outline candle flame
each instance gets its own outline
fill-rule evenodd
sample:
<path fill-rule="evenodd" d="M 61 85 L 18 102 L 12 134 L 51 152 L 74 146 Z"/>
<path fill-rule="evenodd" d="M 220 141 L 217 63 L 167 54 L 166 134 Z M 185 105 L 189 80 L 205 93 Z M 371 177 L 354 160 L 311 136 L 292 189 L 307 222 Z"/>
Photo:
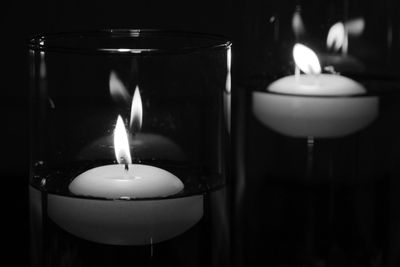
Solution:
<path fill-rule="evenodd" d="M 142 126 L 143 113 L 142 102 L 140 93 L 139 88 L 137 85 L 136 87 L 133 98 L 132 97 L 131 113 L 130 122 L 130 126 L 133 132 L 134 133 L 139 132 Z"/>
<path fill-rule="evenodd" d="M 123 121 L 120 115 L 118 115 L 118 116 L 114 132 L 114 145 L 115 155 L 118 163 L 121 164 L 131 164 L 132 162 L 130 152 L 130 148 L 129 144 L 128 137 Z"/>
<path fill-rule="evenodd" d="M 305 28 L 301 15 L 301 11 L 300 7 L 297 7 L 293 15 L 292 20 L 292 28 L 296 38 L 299 38 L 299 36 L 304 34 L 305 32 Z"/>
<path fill-rule="evenodd" d="M 115 101 L 118 101 L 120 99 L 124 101 L 129 103 L 130 95 L 128 91 L 122 82 L 114 71 L 112 71 L 110 72 L 109 83 L 109 88 L 111 96 Z"/>
<path fill-rule="evenodd" d="M 227 53 L 227 72 L 225 88 L 227 93 L 231 93 L 231 48 L 228 48 Z"/>
<path fill-rule="evenodd" d="M 333 25 L 329 30 L 326 42 L 327 48 L 329 49 L 333 48 L 336 52 L 337 51 L 344 46 L 347 41 L 347 33 L 344 25 L 342 22 L 338 22 Z"/>
<path fill-rule="evenodd" d="M 350 36 L 360 36 L 363 32 L 365 28 L 365 20 L 361 17 L 357 18 L 356 18 L 346 21 L 344 25 L 346 30 Z"/>
<path fill-rule="evenodd" d="M 314 51 L 307 47 L 307 46 L 300 44 L 295 44 L 294 48 L 293 49 L 293 55 L 295 62 L 295 63 L 299 69 L 305 73 L 310 74 L 317 74 L 321 73 L 321 67 L 317 56 Z"/>

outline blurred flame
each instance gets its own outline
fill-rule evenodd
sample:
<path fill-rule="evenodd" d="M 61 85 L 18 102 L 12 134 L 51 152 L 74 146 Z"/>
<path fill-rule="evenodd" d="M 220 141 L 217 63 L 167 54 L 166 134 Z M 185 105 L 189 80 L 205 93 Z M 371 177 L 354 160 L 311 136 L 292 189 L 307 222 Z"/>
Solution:
<path fill-rule="evenodd" d="M 125 101 L 126 102 L 128 102 L 130 98 L 130 95 L 126 88 L 123 84 L 121 80 L 118 78 L 117 74 L 113 71 L 110 72 L 109 83 L 109 87 L 110 93 L 113 99 L 117 101 L 119 99 L 121 99 Z"/>
<path fill-rule="evenodd" d="M 326 42 L 327 48 L 329 49 L 333 48 L 336 51 L 343 47 L 343 46 L 347 40 L 347 35 L 345 27 L 343 23 L 342 22 L 338 22 L 333 25 L 329 30 Z"/>
<path fill-rule="evenodd" d="M 346 30 L 347 30 L 348 34 L 354 36 L 358 36 L 362 34 L 365 28 L 365 20 L 361 17 L 359 18 L 357 18 L 346 21 L 344 25 Z"/>
<path fill-rule="evenodd" d="M 132 130 L 133 133 L 139 132 L 142 126 L 143 113 L 142 102 L 140 93 L 139 88 L 140 87 L 136 86 L 134 94 L 132 101 L 131 110 L 130 122 L 130 126 Z"/>
<path fill-rule="evenodd" d="M 127 133 L 122 119 L 120 115 L 118 115 L 117 121 L 114 132 L 114 145 L 115 155 L 118 163 L 121 164 L 131 164 L 132 162 L 130 152 L 130 148 Z"/>
<path fill-rule="evenodd" d="M 308 74 L 317 74 L 321 73 L 321 68 L 318 57 L 317 56 L 314 51 L 304 45 L 296 43 L 293 49 L 293 55 L 295 62 L 299 69 Z"/>
<path fill-rule="evenodd" d="M 292 19 L 292 28 L 294 33 L 297 38 L 301 35 L 305 33 L 305 27 L 302 19 L 301 14 L 300 8 L 297 8 L 294 13 Z"/>
<path fill-rule="evenodd" d="M 232 58 L 231 51 L 231 47 L 229 47 L 227 51 L 227 66 L 229 73 L 231 70 L 231 56 Z"/>
<path fill-rule="evenodd" d="M 327 40 L 327 48 L 329 49 L 333 48 L 337 52 L 340 48 L 345 55 L 348 49 L 348 36 L 359 36 L 363 33 L 365 26 L 365 20 L 362 18 L 356 18 L 346 21 L 345 23 L 339 22 L 335 23 L 330 29 L 328 33 Z"/>
<path fill-rule="evenodd" d="M 46 67 L 45 53 L 44 51 L 40 51 L 40 62 L 39 75 L 41 79 L 45 79 L 47 74 Z"/>

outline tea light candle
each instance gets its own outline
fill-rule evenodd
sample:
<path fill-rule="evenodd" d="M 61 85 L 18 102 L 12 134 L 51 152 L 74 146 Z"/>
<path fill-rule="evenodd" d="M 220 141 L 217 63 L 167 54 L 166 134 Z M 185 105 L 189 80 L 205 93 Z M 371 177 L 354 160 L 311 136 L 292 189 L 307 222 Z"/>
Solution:
<path fill-rule="evenodd" d="M 114 133 L 114 143 L 115 155 L 119 164 L 101 166 L 89 170 L 77 176 L 69 186 L 70 192 L 80 198 L 76 198 L 49 194 L 48 199 L 48 209 L 49 217 L 63 229 L 76 236 L 93 242 L 116 245 L 149 245 L 170 239 L 188 230 L 203 217 L 203 195 L 164 199 L 149 199 L 175 195 L 183 190 L 184 186 L 180 179 L 168 171 L 150 165 L 131 164 L 131 159 L 127 135 L 122 119 L 118 117 Z M 80 197 L 94 197 L 101 199 L 85 198 Z"/>
<path fill-rule="evenodd" d="M 113 148 L 118 164 L 114 164 L 96 167 L 88 170 L 75 177 L 69 185 L 69 191 L 74 196 L 64 196 L 52 194 L 48 194 L 47 208 L 49 216 L 58 226 L 75 236 L 93 242 L 112 245 L 149 245 L 168 240 L 185 232 L 195 225 L 203 217 L 203 195 L 177 195 L 185 189 L 181 180 L 169 171 L 154 166 L 139 164 L 132 164 L 130 149 L 139 150 L 139 156 L 146 158 L 152 157 L 155 149 L 159 146 L 161 150 L 157 149 L 157 155 L 165 160 L 158 152 L 167 150 L 170 154 L 176 152 L 172 159 L 182 158 L 183 154 L 177 146 L 166 138 L 155 134 L 141 134 L 135 132 L 140 130 L 142 121 L 142 104 L 138 86 L 136 88 L 132 101 L 130 127 L 135 133 L 134 138 L 129 139 L 122 119 L 119 115 L 112 139 L 108 136 L 100 138 L 90 145 L 84 148 L 77 157 L 82 160 L 89 160 L 109 158 L 109 149 Z M 111 95 L 124 101 L 130 96 L 113 71 L 110 75 L 110 85 Z M 129 140 L 133 140 L 133 147 L 129 145 Z"/>
<path fill-rule="evenodd" d="M 127 134 L 121 117 L 119 115 L 114 132 L 114 145 L 115 155 L 119 164 L 101 166 L 89 170 L 77 176 L 69 186 L 70 192 L 78 198 L 48 194 L 48 209 L 49 217 L 63 229 L 76 236 L 94 242 L 115 245 L 150 245 L 170 239 L 188 230 L 203 217 L 203 195 L 198 195 L 165 199 L 156 199 L 174 195 L 182 191 L 184 186 L 181 180 L 170 172 L 153 166 L 137 164 L 131 164 L 131 158 Z"/>
<path fill-rule="evenodd" d="M 365 88 L 360 84 L 346 77 L 332 74 L 320 74 L 321 70 L 318 58 L 312 50 L 302 44 L 295 44 L 293 54 L 297 68 L 295 75 L 284 77 L 270 84 L 267 89 L 270 93 L 257 92 L 253 93 L 253 112 L 260 121 L 271 128 L 285 135 L 297 137 L 336 137 L 348 135 L 366 126 L 377 116 L 377 98 L 373 97 L 363 96 L 366 92 Z M 307 74 L 300 74 L 300 69 Z"/>
<path fill-rule="evenodd" d="M 130 157 L 128 138 L 123 123 L 122 119 L 119 115 L 114 133 L 114 140 L 116 157 L 119 164 L 102 166 L 86 171 L 75 178 L 70 185 L 69 188 L 73 194 L 86 196 L 106 198 L 145 198 L 166 197 L 182 191 L 184 187 L 182 182 L 173 174 L 165 170 L 153 166 L 137 164 L 131 164 L 131 155 Z"/>

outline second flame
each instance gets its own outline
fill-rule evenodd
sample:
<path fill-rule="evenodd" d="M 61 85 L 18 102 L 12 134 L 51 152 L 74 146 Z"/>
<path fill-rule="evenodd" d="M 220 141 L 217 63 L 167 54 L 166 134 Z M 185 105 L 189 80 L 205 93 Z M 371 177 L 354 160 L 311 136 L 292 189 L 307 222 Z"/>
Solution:
<path fill-rule="evenodd" d="M 122 119 L 120 115 L 118 115 L 118 116 L 114 132 L 114 145 L 115 155 L 118 163 L 127 165 L 132 163 L 129 142 L 127 132 L 125 128 L 125 126 Z"/>
<path fill-rule="evenodd" d="M 133 133 L 135 133 L 139 132 L 142 126 L 143 111 L 141 98 L 139 88 L 137 85 L 136 87 L 132 101 L 130 119 L 130 129 L 131 127 Z"/>

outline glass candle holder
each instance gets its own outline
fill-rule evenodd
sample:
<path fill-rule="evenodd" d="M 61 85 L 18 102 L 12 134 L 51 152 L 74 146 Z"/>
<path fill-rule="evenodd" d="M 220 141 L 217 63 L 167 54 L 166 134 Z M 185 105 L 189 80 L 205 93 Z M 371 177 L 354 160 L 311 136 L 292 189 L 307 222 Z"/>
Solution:
<path fill-rule="evenodd" d="M 230 92 L 226 82 L 230 77 L 230 42 L 223 37 L 203 34 L 152 30 L 106 30 L 100 31 L 34 36 L 29 43 L 31 74 L 31 145 L 30 199 L 31 251 L 31 266 L 125 266 L 133 264 L 143 266 L 207 266 L 226 265 L 229 235 L 225 190 L 228 164 L 227 156 Z"/>
<path fill-rule="evenodd" d="M 272 266 L 394 266 L 399 265 L 400 231 L 398 166 L 400 162 L 398 117 L 400 104 L 399 55 L 399 23 L 393 19 L 394 0 L 378 6 L 368 6 L 358 1 L 326 2 L 286 1 L 285 5 L 276 3 L 265 3 L 264 7 L 259 6 L 243 25 L 248 31 L 242 42 L 242 49 L 246 43 L 254 49 L 242 51 L 242 62 L 249 62 L 241 67 L 240 96 L 242 110 L 239 124 L 246 126 L 237 128 L 240 137 L 236 141 L 238 160 L 235 164 L 238 174 L 235 193 L 235 228 L 237 232 L 235 244 L 238 266 L 252 266 L 259 262 Z"/>

